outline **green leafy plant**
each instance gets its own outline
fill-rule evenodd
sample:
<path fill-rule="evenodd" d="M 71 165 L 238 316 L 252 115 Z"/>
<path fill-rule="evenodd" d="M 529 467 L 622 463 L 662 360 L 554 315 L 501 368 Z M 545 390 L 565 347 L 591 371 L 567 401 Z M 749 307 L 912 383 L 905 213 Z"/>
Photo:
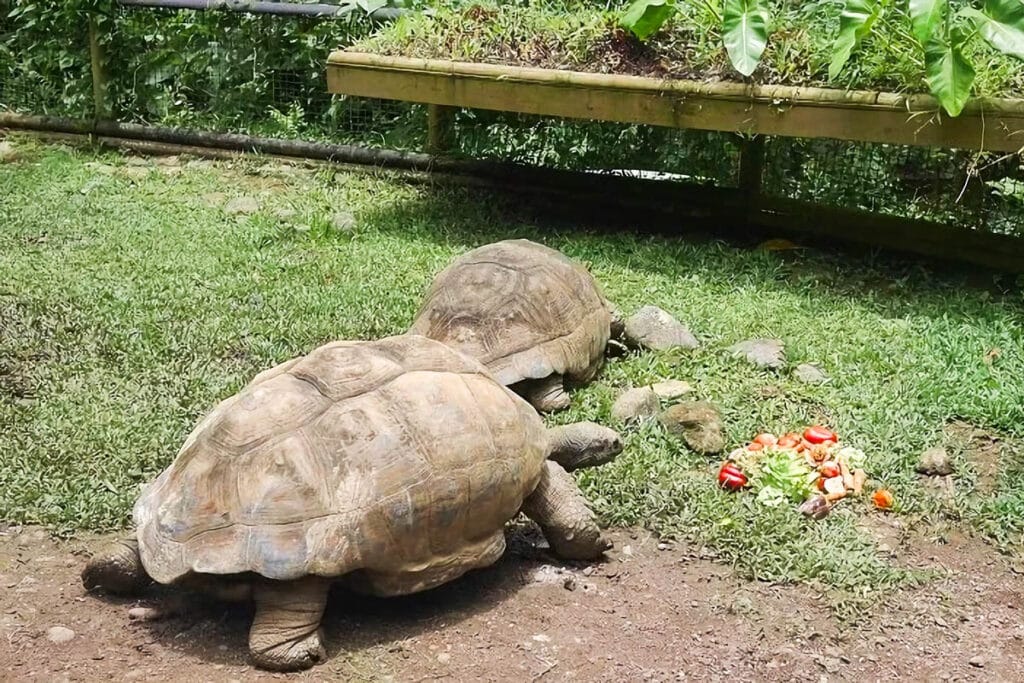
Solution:
<path fill-rule="evenodd" d="M 958 116 L 968 101 L 976 73 L 974 67 L 964 54 L 966 46 L 978 34 L 995 49 L 1005 54 L 1024 60 L 1024 0 L 985 0 L 982 11 L 968 6 L 954 13 L 948 0 L 909 0 L 907 8 L 913 35 L 923 51 L 926 84 L 949 116 Z M 881 2 L 870 0 L 847 0 L 840 23 L 840 32 L 833 49 L 833 59 L 829 71 L 830 78 L 834 80 L 848 60 L 853 50 L 870 31 L 883 9 Z"/>
<path fill-rule="evenodd" d="M 882 15 L 888 3 L 880 0 L 847 0 L 840 17 L 840 26 L 839 35 L 833 48 L 833 54 L 829 69 L 829 79 L 835 79 L 849 59 L 853 51 L 870 32 L 874 24 Z"/>
<path fill-rule="evenodd" d="M 642 41 L 646 40 L 660 29 L 675 11 L 675 0 L 635 0 L 626 10 L 620 21 L 620 25 Z"/>
<path fill-rule="evenodd" d="M 909 20 L 911 31 L 906 40 L 917 43 L 923 59 L 925 84 L 949 116 L 960 115 L 970 97 L 976 74 L 974 66 L 968 57 L 970 43 L 978 35 L 998 52 L 1024 60 L 1024 0 L 983 0 L 981 8 L 968 6 L 955 9 L 950 0 L 908 0 L 907 4 L 896 4 L 895 0 L 845 0 L 839 19 L 839 31 L 834 43 L 828 69 L 829 80 L 837 79 L 859 46 L 894 8 Z M 750 76 L 760 63 L 768 42 L 770 18 L 768 0 L 723 0 L 720 13 L 717 2 L 703 2 L 715 22 L 720 24 L 723 43 L 732 67 L 743 76 Z M 676 11 L 676 0 L 635 0 L 623 14 L 620 24 L 640 40 L 649 40 Z M 904 40 L 904 36 L 898 32 L 886 39 Z"/>
<path fill-rule="evenodd" d="M 765 0 L 724 0 L 722 22 L 724 44 L 733 67 L 744 76 L 750 76 L 756 68 L 767 45 L 768 33 L 768 13 Z"/>

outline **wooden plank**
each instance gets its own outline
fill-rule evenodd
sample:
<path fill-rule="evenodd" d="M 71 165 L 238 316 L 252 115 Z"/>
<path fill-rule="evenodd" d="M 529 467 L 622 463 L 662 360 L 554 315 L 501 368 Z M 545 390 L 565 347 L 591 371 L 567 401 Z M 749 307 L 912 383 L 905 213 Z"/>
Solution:
<path fill-rule="evenodd" d="M 1024 150 L 1024 100 L 976 99 L 956 119 L 945 116 L 931 96 L 775 86 L 751 86 L 734 83 L 707 83 L 445 61 L 382 56 L 338 51 L 330 55 L 327 66 L 328 88 L 331 93 L 550 116 L 754 134 L 1013 152 Z"/>
<path fill-rule="evenodd" d="M 1024 273 L 1024 238 L 959 228 L 923 220 L 906 218 L 852 209 L 824 206 L 801 200 L 762 196 L 753 201 L 751 220 L 760 225 L 775 227 L 783 233 L 811 235 L 840 243 L 849 242 L 977 265 L 991 269 L 1017 273 Z"/>

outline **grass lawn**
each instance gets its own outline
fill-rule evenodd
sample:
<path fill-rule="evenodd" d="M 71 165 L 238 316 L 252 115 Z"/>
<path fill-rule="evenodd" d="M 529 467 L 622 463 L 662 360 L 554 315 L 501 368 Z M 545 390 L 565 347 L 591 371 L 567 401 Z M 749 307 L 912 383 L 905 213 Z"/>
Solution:
<path fill-rule="evenodd" d="M 611 299 L 626 313 L 656 303 L 689 324 L 703 345 L 695 352 L 635 355 L 610 363 L 596 383 L 574 394 L 573 409 L 551 420 L 606 419 L 619 390 L 662 378 L 684 379 L 723 410 L 731 443 L 765 429 L 778 431 L 822 420 L 869 454 L 871 475 L 895 491 L 899 515 L 910 525 L 956 524 L 983 534 L 1008 552 L 1017 553 L 1024 525 L 1024 302 L 1018 281 L 967 282 L 962 275 L 936 273 L 924 266 L 835 252 L 747 250 L 716 242 L 593 233 L 525 219 L 513 202 L 483 192 L 412 185 L 390 177 L 301 168 L 258 160 L 169 163 L 18 141 L 19 158 L 0 167 L 0 521 L 44 524 L 59 532 L 123 528 L 139 486 L 165 467 L 200 416 L 263 369 L 333 339 L 378 337 L 404 331 L 432 275 L 460 252 L 494 239 L 516 236 L 536 239 L 589 263 Z M 639 525 L 693 540 L 749 578 L 814 582 L 827 588 L 839 613 L 854 617 L 883 591 L 925 578 L 879 552 L 861 524 L 876 513 L 863 501 L 848 501 L 824 521 L 810 524 L 788 508 L 766 509 L 748 495 L 729 495 L 714 486 L 715 463 L 695 454 L 653 424 L 624 431 L 627 448 L 615 463 L 580 475 L 605 524 Z M 785 341 L 790 367 L 802 362 L 819 363 L 833 379 L 819 387 L 800 384 L 786 371 L 758 370 L 725 354 L 725 347 L 750 337 L 777 337 Z M 923 449 L 948 442 L 957 464 L 955 501 L 943 502 L 922 486 L 912 467 Z M 999 439 L 1000 459 L 993 491 L 981 485 L 985 469 L 943 429 L 957 418 Z M 240 196 L 254 197 L 260 206 L 252 215 L 231 214 L 224 204 Z"/>
<path fill-rule="evenodd" d="M 642 47 L 617 31 L 618 19 L 630 1 L 600 2 L 545 0 L 538 2 L 469 2 L 465 0 L 424 0 L 434 15 L 413 14 L 383 28 L 352 46 L 354 50 L 407 56 L 714 81 L 743 81 L 743 77 L 730 66 L 723 44 L 720 23 L 709 8 L 722 6 L 719 2 L 680 2 L 668 23 Z M 897 91 L 927 92 L 922 51 L 913 35 L 904 4 L 890 5 L 835 81 L 827 77 L 843 4 L 842 0 L 813 0 L 806 2 L 770 2 L 769 38 L 762 62 L 749 80 L 760 83 Z M 963 52 L 977 71 L 973 94 L 1024 97 L 1024 67 L 1020 61 L 997 52 L 978 38 L 969 42 Z M 954 0 L 950 3 L 954 12 L 970 3 Z"/>

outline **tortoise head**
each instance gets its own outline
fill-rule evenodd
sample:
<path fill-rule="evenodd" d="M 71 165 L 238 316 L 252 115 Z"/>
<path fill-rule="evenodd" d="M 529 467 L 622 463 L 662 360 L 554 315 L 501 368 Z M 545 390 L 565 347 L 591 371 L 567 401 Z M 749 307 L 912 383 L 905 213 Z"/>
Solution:
<path fill-rule="evenodd" d="M 568 471 L 600 465 L 613 460 L 623 449 L 623 443 L 620 435 L 612 429 L 590 422 L 580 422 L 550 429 L 551 445 L 550 459 L 561 465 Z"/>

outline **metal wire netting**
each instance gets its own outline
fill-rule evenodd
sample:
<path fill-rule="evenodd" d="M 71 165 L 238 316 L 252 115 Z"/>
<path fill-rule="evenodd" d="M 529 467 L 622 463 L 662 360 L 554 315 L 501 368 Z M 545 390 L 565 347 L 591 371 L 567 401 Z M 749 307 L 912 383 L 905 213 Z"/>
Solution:
<path fill-rule="evenodd" d="M 105 55 L 106 110 L 119 121 L 424 152 L 428 141 L 426 107 L 414 104 L 327 94 L 324 63 L 328 52 L 365 35 L 374 28 L 365 15 L 324 18 L 248 14 L 243 12 L 121 8 L 99 18 L 99 43 Z M 937 149 L 771 137 L 766 143 L 763 190 L 765 194 L 1009 234 L 1024 235 L 1024 157 Z M 738 186 L 740 139 L 732 134 L 530 116 L 461 109 L 454 116 L 449 154 L 470 158 L 494 159 L 564 169 L 599 171 L 724 187 Z M 0 110 L 75 117 L 95 116 L 86 18 L 72 14 L 31 15 L 12 13 L 15 0 L 0 0 Z M 28 23 L 46 20 L 45 38 Z"/>
<path fill-rule="evenodd" d="M 17 6 L 14 0 L 0 0 L 0 111 L 11 111 L 43 115 L 76 117 L 89 115 L 93 109 L 90 59 L 86 26 L 69 20 L 58 12 L 50 15 L 31 9 L 21 14 L 16 13 Z"/>
<path fill-rule="evenodd" d="M 902 217 L 923 219 L 974 229 L 1007 234 L 1024 234 L 1024 154 L 979 153 L 968 151 L 880 144 L 853 143 L 828 139 L 771 138 L 766 146 L 765 171 L 762 189 L 767 195 L 801 199 L 828 206 L 858 209 Z"/>

